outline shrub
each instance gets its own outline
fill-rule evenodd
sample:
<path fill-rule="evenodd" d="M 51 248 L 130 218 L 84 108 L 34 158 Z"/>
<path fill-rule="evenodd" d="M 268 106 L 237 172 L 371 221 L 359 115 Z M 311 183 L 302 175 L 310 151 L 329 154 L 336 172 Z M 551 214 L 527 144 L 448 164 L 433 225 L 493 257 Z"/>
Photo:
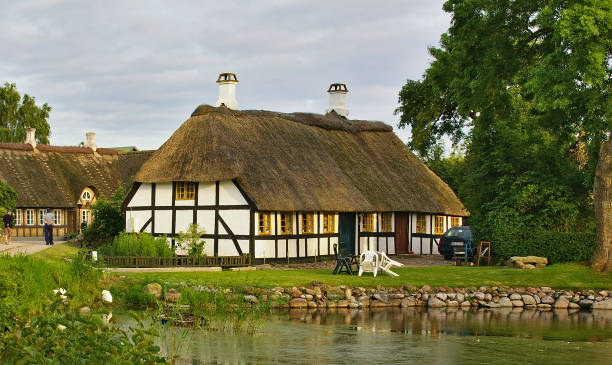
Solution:
<path fill-rule="evenodd" d="M 596 243 L 596 234 L 585 232 L 548 232 L 527 232 L 497 236 L 492 242 L 492 252 L 499 261 L 503 261 L 513 256 L 539 256 L 548 258 L 549 263 L 578 262 L 589 260 L 595 251 Z"/>
<path fill-rule="evenodd" d="M 116 237 L 112 243 L 100 247 L 98 252 L 102 255 L 111 256 L 146 256 L 150 257 L 155 256 L 169 257 L 173 256 L 174 251 L 168 243 L 166 236 L 154 237 L 148 233 L 131 234 L 123 232 Z"/>
<path fill-rule="evenodd" d="M 89 226 L 83 232 L 85 241 L 91 246 L 98 246 L 111 240 L 121 232 L 125 230 L 125 221 L 121 206 L 126 193 L 126 186 L 121 186 L 115 192 L 110 199 L 100 196 L 92 207 L 92 212 L 93 220 Z"/>
<path fill-rule="evenodd" d="M 176 240 L 178 246 L 182 248 L 187 250 L 189 256 L 196 257 L 205 256 L 204 251 L 205 245 L 205 241 L 200 237 L 207 232 L 204 230 L 200 230 L 198 224 L 190 224 L 187 232 L 180 231 Z"/>

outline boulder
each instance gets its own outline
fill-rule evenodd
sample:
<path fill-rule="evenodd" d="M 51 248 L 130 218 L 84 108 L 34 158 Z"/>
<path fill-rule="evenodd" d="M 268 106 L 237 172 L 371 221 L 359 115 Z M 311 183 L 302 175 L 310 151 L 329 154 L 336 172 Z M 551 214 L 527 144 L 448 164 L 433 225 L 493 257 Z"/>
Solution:
<path fill-rule="evenodd" d="M 464 301 L 461 303 L 461 307 L 468 308 L 472 305 L 471 304 L 469 301 Z"/>
<path fill-rule="evenodd" d="M 317 308 L 317 304 L 313 301 L 307 301 L 307 307 L 310 308 Z"/>
<path fill-rule="evenodd" d="M 297 308 L 302 309 L 307 307 L 307 302 L 305 299 L 301 298 L 293 298 L 289 303 L 290 308 Z"/>
<path fill-rule="evenodd" d="M 612 299 L 607 299 L 600 302 L 594 303 L 592 306 L 593 309 L 601 309 L 612 310 Z"/>
<path fill-rule="evenodd" d="M 445 307 L 446 305 L 447 304 L 443 301 L 435 297 L 430 297 L 428 300 L 427 305 L 428 307 L 433 308 Z"/>
<path fill-rule="evenodd" d="M 255 304 L 259 303 L 259 301 L 257 297 L 253 295 L 244 295 L 244 297 L 243 297 L 246 302 L 251 302 L 249 303 Z"/>
<path fill-rule="evenodd" d="M 532 295 L 526 295 L 526 294 L 521 296 L 523 301 L 525 305 L 535 305 L 537 304 L 536 301 Z"/>
<path fill-rule="evenodd" d="M 552 307 L 559 309 L 564 309 L 568 308 L 569 304 L 569 300 L 568 298 L 564 296 L 559 296 Z"/>
<path fill-rule="evenodd" d="M 349 301 L 345 300 L 339 300 L 336 305 L 339 308 L 344 308 L 348 307 L 349 303 Z"/>
<path fill-rule="evenodd" d="M 447 306 L 450 307 L 457 307 L 459 306 L 459 302 L 454 300 L 451 300 L 447 302 Z"/>
<path fill-rule="evenodd" d="M 581 308 L 589 309 L 593 305 L 593 301 L 589 299 L 583 299 L 578 303 Z"/>
<path fill-rule="evenodd" d="M 529 268 L 544 267 L 548 264 L 548 260 L 544 257 L 530 256 L 523 257 L 515 256 L 509 259 L 506 264 L 509 266 L 516 268 Z"/>
<path fill-rule="evenodd" d="M 499 300 L 498 305 L 499 303 L 500 307 L 513 307 L 512 301 L 509 298 L 505 297 L 501 297 Z"/>
<path fill-rule="evenodd" d="M 415 299 L 411 297 L 407 297 L 409 298 L 404 298 L 401 302 L 400 306 L 403 308 L 411 307 L 415 307 L 416 305 L 417 304 Z"/>
<path fill-rule="evenodd" d="M 143 292 L 147 294 L 153 295 L 156 299 L 160 299 L 162 294 L 162 288 L 160 284 L 156 283 L 149 283 L 143 287 Z"/>
<path fill-rule="evenodd" d="M 368 307 L 370 304 L 370 298 L 371 297 L 363 295 L 365 296 L 361 296 L 356 300 L 363 306 Z"/>
<path fill-rule="evenodd" d="M 165 298 L 166 296 L 166 301 L 173 303 L 175 303 L 180 299 L 181 295 L 182 294 L 175 289 L 169 289 L 166 293 Z"/>
<path fill-rule="evenodd" d="M 373 295 L 373 298 L 382 302 L 387 303 L 389 300 L 389 296 L 387 294 L 383 294 L 377 293 Z"/>
<path fill-rule="evenodd" d="M 547 296 L 542 297 L 540 301 L 541 301 L 542 304 L 547 304 L 551 305 L 555 303 L 555 299 L 550 296 L 546 295 Z"/>
<path fill-rule="evenodd" d="M 520 294 L 514 293 L 510 295 L 510 299 L 511 301 L 522 300 L 522 298 Z"/>
<path fill-rule="evenodd" d="M 436 296 L 437 299 L 444 301 L 448 298 L 448 295 L 445 293 L 437 293 Z"/>
<path fill-rule="evenodd" d="M 511 302 L 514 308 L 515 307 L 523 307 L 524 305 L 523 301 L 521 300 L 512 300 Z"/>

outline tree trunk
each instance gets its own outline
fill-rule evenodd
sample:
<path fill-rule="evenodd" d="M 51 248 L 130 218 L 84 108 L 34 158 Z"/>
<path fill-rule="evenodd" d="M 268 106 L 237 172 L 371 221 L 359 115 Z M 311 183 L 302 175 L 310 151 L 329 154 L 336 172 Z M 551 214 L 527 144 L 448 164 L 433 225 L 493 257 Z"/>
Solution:
<path fill-rule="evenodd" d="M 607 272 L 612 271 L 612 138 L 606 142 L 602 142 L 600 151 L 599 160 L 596 169 L 594 185 L 594 209 L 597 232 L 597 244 L 596 251 L 591 261 L 592 267 L 598 271 Z"/>

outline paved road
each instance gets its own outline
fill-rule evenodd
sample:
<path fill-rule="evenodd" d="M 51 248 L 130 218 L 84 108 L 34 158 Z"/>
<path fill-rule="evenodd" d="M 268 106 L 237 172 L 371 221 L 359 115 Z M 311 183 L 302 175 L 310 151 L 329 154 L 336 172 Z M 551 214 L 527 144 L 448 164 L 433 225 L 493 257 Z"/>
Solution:
<path fill-rule="evenodd" d="M 4 243 L 0 243 L 0 255 L 8 254 L 11 255 L 21 254 L 28 255 L 44 250 L 50 247 L 45 245 L 43 237 L 31 237 L 27 238 L 20 238 L 14 239 L 10 245 L 5 245 Z M 55 241 L 55 245 L 59 245 L 65 243 L 65 241 Z"/>

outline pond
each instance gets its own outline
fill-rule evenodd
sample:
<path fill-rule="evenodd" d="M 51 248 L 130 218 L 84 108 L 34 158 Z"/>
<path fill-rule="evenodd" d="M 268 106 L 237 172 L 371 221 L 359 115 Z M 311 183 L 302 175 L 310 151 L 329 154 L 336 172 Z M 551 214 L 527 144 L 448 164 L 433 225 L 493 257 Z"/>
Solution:
<path fill-rule="evenodd" d="M 533 310 L 476 310 L 448 309 L 440 310 L 415 308 L 411 309 L 359 310 L 323 310 L 278 312 L 264 319 L 254 334 L 212 331 L 162 326 L 162 351 L 181 354 L 177 364 L 214 364 L 265 363 L 302 364 L 409 363 L 430 364 L 481 364 L 492 361 L 496 364 L 538 363 L 567 364 L 610 364 L 612 353 L 612 311 L 575 312 L 561 311 L 540 312 Z M 125 317 L 120 315 L 120 322 L 127 323 Z"/>

